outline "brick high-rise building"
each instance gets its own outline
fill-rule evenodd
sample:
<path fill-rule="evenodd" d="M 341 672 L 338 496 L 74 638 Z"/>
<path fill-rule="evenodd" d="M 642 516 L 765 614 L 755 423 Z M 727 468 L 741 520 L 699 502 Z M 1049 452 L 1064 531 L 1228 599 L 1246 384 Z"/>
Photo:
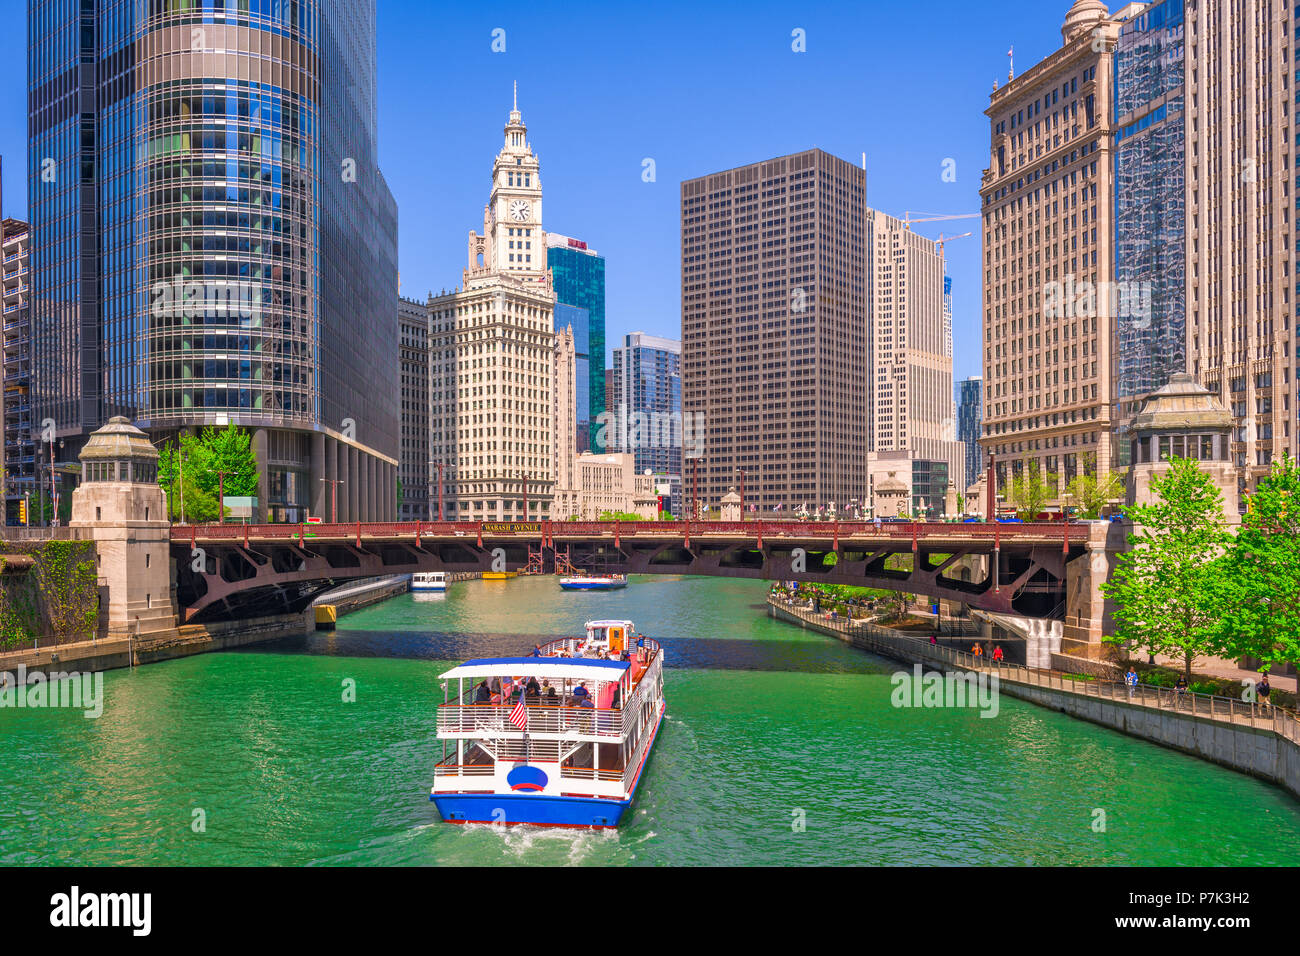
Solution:
<path fill-rule="evenodd" d="M 807 506 L 845 508 L 852 500 L 865 500 L 871 377 L 868 356 L 865 170 L 822 151 L 814 149 L 685 181 L 681 185 L 683 415 L 702 416 L 705 437 L 698 489 L 704 507 L 715 507 L 744 471 L 746 510 L 758 504 L 760 516 Z M 691 495 L 692 464 L 683 461 L 683 493 Z"/>
<path fill-rule="evenodd" d="M 398 477 L 401 493 L 398 511 L 398 520 L 430 520 L 437 517 L 436 469 L 431 470 L 429 444 L 431 406 L 430 399 L 428 311 L 425 303 L 400 297 L 397 304 L 399 341 L 400 408 L 400 448 Z"/>
<path fill-rule="evenodd" d="M 999 488 L 1031 462 L 1056 479 L 1058 492 L 1074 477 L 1094 467 L 1103 474 L 1111 469 L 1112 346 L 1115 336 L 1113 281 L 1112 59 L 1121 21 L 1110 16 L 1102 0 L 1075 0 L 1062 27 L 1063 47 L 992 94 L 987 112 L 991 126 L 991 159 L 981 184 L 984 264 L 983 328 L 984 414 L 982 445 L 995 458 Z"/>

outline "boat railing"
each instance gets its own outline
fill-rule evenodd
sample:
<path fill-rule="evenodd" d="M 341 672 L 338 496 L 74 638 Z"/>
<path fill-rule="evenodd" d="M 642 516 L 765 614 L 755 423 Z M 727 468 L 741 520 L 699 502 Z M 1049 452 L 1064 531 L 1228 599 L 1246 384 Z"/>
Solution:
<path fill-rule="evenodd" d="M 509 720 L 514 704 L 445 704 L 438 708 L 437 729 L 439 733 L 455 736 L 494 736 L 504 734 L 575 734 L 581 736 L 621 738 L 623 733 L 623 714 L 622 710 L 564 705 L 526 704 L 526 731 Z"/>
<path fill-rule="evenodd" d="M 472 764 L 438 763 L 434 769 L 435 777 L 458 776 L 485 776 L 492 777 L 495 773 L 495 764 Z"/>
<path fill-rule="evenodd" d="M 625 770 L 595 770 L 589 767 L 576 767 L 561 764 L 560 775 L 562 779 L 571 779 L 610 782 L 617 782 L 625 778 Z"/>

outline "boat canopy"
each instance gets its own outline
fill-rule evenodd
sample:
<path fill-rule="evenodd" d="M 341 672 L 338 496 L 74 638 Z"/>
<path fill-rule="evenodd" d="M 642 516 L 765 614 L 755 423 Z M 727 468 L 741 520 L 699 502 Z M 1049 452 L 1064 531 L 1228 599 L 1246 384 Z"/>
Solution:
<path fill-rule="evenodd" d="M 541 679 L 579 679 L 586 680 L 619 681 L 631 665 L 626 661 L 578 658 L 550 658 L 520 657 L 508 658 L 479 659 L 468 661 L 440 675 L 440 679 L 469 679 L 505 676 L 520 678 L 535 677 Z"/>

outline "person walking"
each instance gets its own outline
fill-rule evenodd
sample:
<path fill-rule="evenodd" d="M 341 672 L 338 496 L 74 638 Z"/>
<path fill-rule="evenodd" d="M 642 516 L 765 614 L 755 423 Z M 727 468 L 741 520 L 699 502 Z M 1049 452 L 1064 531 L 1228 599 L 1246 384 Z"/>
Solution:
<path fill-rule="evenodd" d="M 1129 700 L 1133 699 L 1138 683 L 1138 676 L 1134 668 L 1131 665 L 1124 678 L 1128 693 Z"/>
<path fill-rule="evenodd" d="M 1188 687 L 1188 682 L 1185 676 L 1180 675 L 1175 684 L 1176 700 L 1176 705 L 1180 707 Z"/>
<path fill-rule="evenodd" d="M 1271 686 L 1269 680 L 1268 671 L 1261 672 L 1261 676 L 1256 688 L 1257 695 L 1262 707 L 1270 709 L 1272 708 L 1270 697 L 1271 693 Z"/>
<path fill-rule="evenodd" d="M 979 663 L 983 653 L 983 649 L 981 644 L 977 642 L 972 647 L 971 652 L 975 659 L 975 664 Z"/>
<path fill-rule="evenodd" d="M 992 658 L 996 665 L 1000 666 L 1004 657 L 1004 652 L 1000 645 L 995 645 Z"/>

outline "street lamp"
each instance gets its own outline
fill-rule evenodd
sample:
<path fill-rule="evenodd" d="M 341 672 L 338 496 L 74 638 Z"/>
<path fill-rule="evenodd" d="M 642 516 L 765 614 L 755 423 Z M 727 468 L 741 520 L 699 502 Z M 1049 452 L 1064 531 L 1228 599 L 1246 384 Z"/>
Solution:
<path fill-rule="evenodd" d="M 341 479 L 336 479 L 320 478 L 320 482 L 332 484 L 332 504 L 331 523 L 337 524 L 337 486 L 345 482 Z"/>

